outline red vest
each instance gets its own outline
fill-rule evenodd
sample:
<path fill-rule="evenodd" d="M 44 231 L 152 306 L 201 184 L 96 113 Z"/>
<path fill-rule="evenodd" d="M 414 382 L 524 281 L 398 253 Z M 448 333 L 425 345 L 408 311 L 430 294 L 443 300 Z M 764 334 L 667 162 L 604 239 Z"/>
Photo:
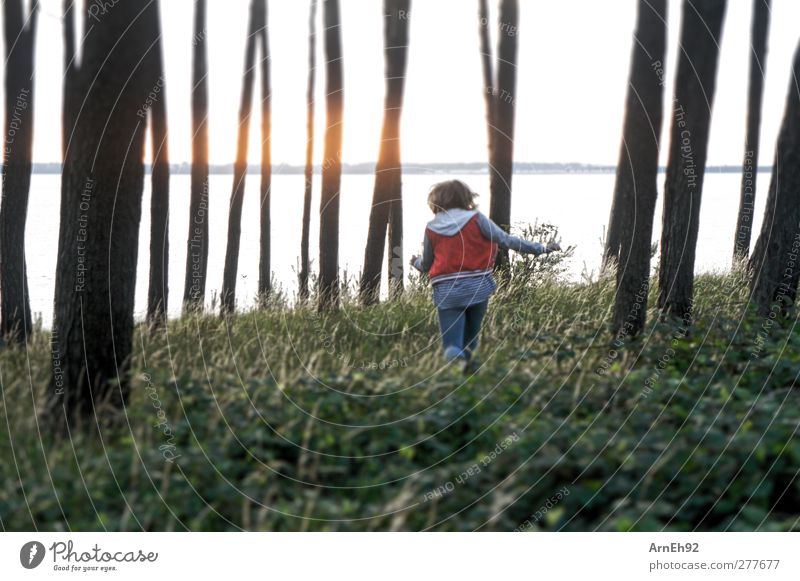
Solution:
<path fill-rule="evenodd" d="M 484 237 L 477 223 L 477 213 L 468 222 L 461 231 L 452 236 L 446 236 L 439 234 L 427 227 L 426 233 L 431 243 L 434 253 L 434 259 L 429 274 L 431 279 L 441 276 L 467 271 L 479 271 L 492 269 L 495 263 L 497 251 L 497 245 Z"/>

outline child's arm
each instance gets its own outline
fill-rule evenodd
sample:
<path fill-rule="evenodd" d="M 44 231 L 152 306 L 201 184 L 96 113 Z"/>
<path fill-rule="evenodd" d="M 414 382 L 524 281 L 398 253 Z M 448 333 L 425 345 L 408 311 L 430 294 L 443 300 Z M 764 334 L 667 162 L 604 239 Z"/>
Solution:
<path fill-rule="evenodd" d="M 538 255 L 560 249 L 557 244 L 547 245 L 522 239 L 508 234 L 484 214 L 479 213 L 477 223 L 482 234 L 489 240 L 497 244 L 501 249 L 508 250 L 512 250 L 520 253 Z"/>
<path fill-rule="evenodd" d="M 411 261 L 411 265 L 419 271 L 426 274 L 430 269 L 433 263 L 433 248 L 427 235 L 425 234 L 423 244 L 423 256 L 412 256 Z"/>

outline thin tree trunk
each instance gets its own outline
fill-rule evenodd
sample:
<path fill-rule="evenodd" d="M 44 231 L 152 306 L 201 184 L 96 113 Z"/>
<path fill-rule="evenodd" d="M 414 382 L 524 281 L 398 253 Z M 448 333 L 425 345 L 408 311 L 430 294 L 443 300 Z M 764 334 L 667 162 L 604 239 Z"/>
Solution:
<path fill-rule="evenodd" d="M 494 149 L 493 145 L 495 128 L 495 95 L 496 91 L 493 62 L 493 51 L 491 47 L 489 27 L 489 9 L 487 0 L 479 0 L 479 32 L 481 59 L 484 85 L 484 96 L 486 113 L 487 133 L 488 157 L 491 163 Z"/>
<path fill-rule="evenodd" d="M 262 116 L 261 123 L 261 173 L 260 196 L 260 240 L 259 279 L 258 288 L 259 300 L 263 301 L 271 293 L 271 214 L 271 94 L 270 74 L 271 58 L 269 46 L 267 4 L 265 0 L 262 7 L 263 14 L 260 28 L 257 33 L 261 54 L 261 112 Z"/>
<path fill-rule="evenodd" d="M 123 404 L 129 389 L 128 369 L 133 337 L 133 316 L 139 230 L 144 179 L 143 156 L 146 125 L 139 115 L 157 81 L 151 67 L 141 66 L 159 35 L 146 11 L 159 9 L 159 3 L 148 0 L 131 0 L 118 4 L 99 19 L 87 15 L 80 69 L 71 62 L 66 71 L 66 86 L 78 89 L 77 98 L 65 100 L 65 121 L 74 124 L 65 148 L 54 306 L 54 326 L 51 344 L 54 362 L 51 403 L 54 413 L 72 423 L 80 416 L 96 411 L 105 402 L 118 406 Z M 67 51 L 70 47 L 70 26 L 66 24 Z M 84 104 L 78 111 L 69 108 L 79 102 Z"/>
<path fill-rule="evenodd" d="M 25 342 L 30 337 L 32 326 L 25 257 L 25 231 L 31 179 L 34 111 L 34 59 L 38 3 L 31 2 L 28 14 L 24 14 L 22 0 L 6 0 L 3 6 L 6 65 L 5 76 L 5 122 L 2 185 L 2 203 L 0 209 L 0 334 L 11 342 Z"/>
<path fill-rule="evenodd" d="M 690 0 L 684 0 L 681 39 L 675 88 L 669 160 L 665 185 L 658 305 L 664 314 L 680 318 L 688 323 L 691 319 L 695 259 L 703 181 L 707 155 L 708 138 L 716 84 L 719 45 L 727 0 L 707 0 L 701 3 Z"/>
<path fill-rule="evenodd" d="M 402 289 L 403 280 L 402 239 L 402 176 L 400 130 L 407 59 L 408 35 L 408 23 L 410 15 L 410 0 L 384 0 L 384 33 L 385 81 L 386 87 L 384 116 L 380 149 L 376 169 L 374 190 L 360 291 L 363 303 L 372 303 L 378 300 L 384 251 L 388 226 L 389 242 L 387 253 L 388 280 L 391 294 L 398 294 Z"/>
<path fill-rule="evenodd" d="M 235 307 L 235 301 L 241 231 L 241 222 L 247 165 L 249 139 L 250 117 L 252 109 L 256 42 L 256 33 L 262 25 L 263 11 L 261 7 L 265 0 L 253 0 L 251 4 L 246 49 L 242 91 L 239 113 L 239 127 L 236 159 L 234 165 L 234 178 L 229 210 L 228 236 L 221 294 L 221 308 L 223 314 L 233 313 Z"/>
<path fill-rule="evenodd" d="M 511 214 L 511 193 L 513 170 L 517 66 L 519 9 L 518 0 L 501 0 L 500 5 L 498 33 L 498 57 L 496 69 L 497 77 L 497 92 L 494 96 L 494 135 L 491 142 L 490 175 L 490 218 L 506 230 L 510 230 Z M 506 264 L 508 260 L 508 251 L 500 251 L 498 255 L 498 265 Z"/>
<path fill-rule="evenodd" d="M 753 212 L 755 200 L 760 136 L 761 113 L 763 97 L 768 35 L 770 20 L 770 10 L 771 0 L 754 0 L 752 11 L 751 46 L 748 95 L 747 130 L 743 166 L 739 208 L 735 233 L 733 258 L 735 262 L 747 259 L 751 240 Z"/>
<path fill-rule="evenodd" d="M 749 265 L 753 274 L 751 282 L 752 300 L 758 307 L 760 314 L 771 317 L 784 314 L 795 301 L 800 269 L 800 162 L 800 44 L 795 53 L 787 103 L 777 143 L 772 174 L 762 227 Z"/>
<path fill-rule="evenodd" d="M 157 11 L 149 11 L 158 33 L 156 44 L 151 48 L 151 59 L 157 81 L 152 93 L 153 97 L 150 110 L 152 162 L 151 175 L 151 190 L 150 269 L 147 317 L 149 324 L 165 324 L 168 302 L 169 264 L 169 197 L 170 175 L 168 144 L 168 129 L 166 105 L 166 84 L 164 76 L 160 16 Z"/>
<path fill-rule="evenodd" d="M 314 99 L 316 68 L 316 24 L 317 0 L 311 0 L 309 20 L 309 54 L 308 59 L 309 63 L 307 93 L 306 97 L 307 103 L 307 137 L 304 196 L 301 241 L 301 261 L 299 275 L 299 296 L 301 300 L 306 301 L 309 295 L 310 243 L 310 224 L 312 197 L 313 174 L 314 138 L 314 125 L 315 103 Z"/>
<path fill-rule="evenodd" d="M 667 28 L 667 0 L 640 0 L 632 52 L 622 141 L 616 175 L 616 181 L 610 223 L 616 223 L 617 245 L 612 258 L 618 261 L 613 327 L 615 334 L 637 335 L 645 326 L 649 283 L 652 233 L 657 194 L 658 164 L 664 100 L 663 79 L 663 65 L 666 54 Z"/>
<path fill-rule="evenodd" d="M 202 310 L 205 300 L 208 257 L 209 231 L 209 208 L 208 204 L 209 190 L 208 74 L 207 55 L 206 6 L 206 0 L 195 0 L 194 36 L 193 41 L 193 72 L 191 96 L 192 126 L 192 153 L 190 219 L 187 243 L 187 255 L 183 301 L 186 311 Z"/>
<path fill-rule="evenodd" d="M 339 201 L 341 178 L 341 160 L 343 117 L 343 101 L 344 95 L 339 0 L 325 0 L 323 8 L 325 35 L 326 85 L 326 124 L 320 208 L 319 308 L 323 309 L 337 306 L 339 296 L 338 275 Z"/>

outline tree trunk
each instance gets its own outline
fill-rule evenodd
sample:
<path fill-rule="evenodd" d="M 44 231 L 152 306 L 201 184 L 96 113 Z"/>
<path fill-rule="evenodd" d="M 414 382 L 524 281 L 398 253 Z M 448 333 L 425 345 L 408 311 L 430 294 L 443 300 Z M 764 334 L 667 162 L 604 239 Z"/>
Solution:
<path fill-rule="evenodd" d="M 325 0 L 323 8 L 325 35 L 326 85 L 326 124 L 324 154 L 323 158 L 320 215 L 319 304 L 320 309 L 337 306 L 339 297 L 338 276 L 339 199 L 341 178 L 341 159 L 343 116 L 343 99 L 344 95 L 339 0 Z"/>
<path fill-rule="evenodd" d="M 234 176 L 229 211 L 228 236 L 221 294 L 221 308 L 223 314 L 233 313 L 235 307 L 235 300 L 241 232 L 241 219 L 246 176 L 249 139 L 250 117 L 252 108 L 256 42 L 256 33 L 263 25 L 263 4 L 266 0 L 253 0 L 251 4 L 245 55 L 245 63 L 239 115 L 239 127 L 236 159 L 234 165 Z"/>
<path fill-rule="evenodd" d="M 129 387 L 128 369 L 133 337 L 133 317 L 139 231 L 144 175 L 143 160 L 146 110 L 150 105 L 148 98 L 158 80 L 151 67 L 141 66 L 159 34 L 147 12 L 159 10 L 159 3 L 146 0 L 131 0 L 116 5 L 100 18 L 87 14 L 80 68 L 70 59 L 65 81 L 67 88 L 77 89 L 76 98 L 65 100 L 64 120 L 72 130 L 65 146 L 54 306 L 54 327 L 52 341 L 54 372 L 52 387 L 54 413 L 72 423 L 81 415 L 89 414 L 107 402 L 118 407 L 124 403 Z M 67 51 L 75 44 L 69 37 L 74 28 L 66 24 Z M 79 110 L 69 109 L 77 103 L 83 103 Z"/>
<path fill-rule="evenodd" d="M 154 25 L 158 32 L 157 41 L 149 53 L 157 80 L 152 93 L 153 98 L 150 110 L 152 162 L 151 175 L 151 190 L 150 269 L 147 317 L 149 324 L 165 324 L 168 302 L 169 266 L 169 197 L 170 175 L 168 144 L 168 129 L 166 105 L 166 86 L 163 68 L 163 56 L 160 17 L 157 11 L 147 11 L 155 21 Z"/>
<path fill-rule="evenodd" d="M 402 231 L 402 177 L 400 131 L 407 57 L 410 0 L 384 0 L 384 9 L 385 107 L 381 141 L 375 176 L 375 182 L 364 263 L 360 287 L 362 301 L 366 303 L 377 302 L 379 296 L 383 258 L 388 226 L 389 232 L 389 242 L 387 254 L 388 279 L 391 293 L 396 295 L 402 288 L 403 280 Z"/>
<path fill-rule="evenodd" d="M 490 161 L 490 218 L 507 231 L 510 229 L 511 215 L 511 191 L 513 172 L 513 164 L 518 42 L 517 42 L 519 14 L 518 0 L 501 0 L 500 5 L 498 33 L 498 49 L 496 93 L 494 95 L 494 133 L 491 143 L 492 147 Z M 508 251 L 499 251 L 498 256 L 498 265 L 506 264 L 508 260 Z"/>
<path fill-rule="evenodd" d="M 756 191 L 761 115 L 763 96 L 771 0 L 754 0 L 752 11 L 751 48 L 748 94 L 747 130 L 743 164 L 739 211 L 736 225 L 733 256 L 735 261 L 746 260 L 748 256 L 752 232 L 752 220 Z"/>
<path fill-rule="evenodd" d="M 484 97 L 486 113 L 487 133 L 488 157 L 491 163 L 494 149 L 493 144 L 493 140 L 495 129 L 495 123 L 494 119 L 495 111 L 495 83 L 493 61 L 493 51 L 491 47 L 489 28 L 489 10 L 487 0 L 479 0 L 479 34 L 481 58 L 484 87 Z"/>
<path fill-rule="evenodd" d="M 38 3 L 32 2 L 25 18 L 22 0 L 6 0 L 3 5 L 5 52 L 6 56 L 5 85 L 5 122 L 2 185 L 2 202 L 0 208 L 0 333 L 7 341 L 24 343 L 30 337 L 32 326 L 25 258 L 25 231 L 31 179 L 34 112 L 34 57 Z"/>
<path fill-rule="evenodd" d="M 707 153 L 708 139 L 716 82 L 719 46 L 727 0 L 707 0 L 701 3 L 684 0 L 679 57 L 675 86 L 670 151 L 665 187 L 658 302 L 663 314 L 678 317 L 687 322 L 691 320 L 694 268 L 703 182 Z"/>
<path fill-rule="evenodd" d="M 187 311 L 202 310 L 205 300 L 208 257 L 209 231 L 209 208 L 208 204 L 209 186 L 208 77 L 206 17 L 206 0 L 196 0 L 195 5 L 194 35 L 193 42 L 193 72 L 191 96 L 192 128 L 192 157 L 190 215 L 187 245 L 187 255 L 183 302 Z"/>
<path fill-rule="evenodd" d="M 271 214 L 271 93 L 270 74 L 271 56 L 269 47 L 267 5 L 266 0 L 263 1 L 262 10 L 261 25 L 257 33 L 261 54 L 261 117 L 261 173 L 260 196 L 260 248 L 258 293 L 261 302 L 271 293 Z"/>
<path fill-rule="evenodd" d="M 794 55 L 793 68 L 786 108 L 777 143 L 772 175 L 761 232 L 754 249 L 750 264 L 753 275 L 751 283 L 752 299 L 762 315 L 772 318 L 775 305 L 783 315 L 796 298 L 800 263 L 798 259 L 800 252 L 800 90 L 797 83 L 800 76 L 800 44 Z"/>
<path fill-rule="evenodd" d="M 299 298 L 304 301 L 308 299 L 309 293 L 309 286 L 308 282 L 310 266 L 310 222 L 312 198 L 314 141 L 314 124 L 315 104 L 314 99 L 316 64 L 316 22 L 317 0 L 311 0 L 309 20 L 309 54 L 308 58 L 309 64 L 307 90 L 307 137 L 304 196 L 301 241 L 301 261 L 299 275 Z"/>
<path fill-rule="evenodd" d="M 616 175 L 616 181 L 610 221 L 615 227 L 617 243 L 612 256 L 618 264 L 613 326 L 614 332 L 629 335 L 637 334 L 645 327 L 650 269 L 650 252 L 657 191 L 658 162 L 663 112 L 663 65 L 666 53 L 667 29 L 667 0 L 640 0 L 632 52 L 622 141 Z"/>

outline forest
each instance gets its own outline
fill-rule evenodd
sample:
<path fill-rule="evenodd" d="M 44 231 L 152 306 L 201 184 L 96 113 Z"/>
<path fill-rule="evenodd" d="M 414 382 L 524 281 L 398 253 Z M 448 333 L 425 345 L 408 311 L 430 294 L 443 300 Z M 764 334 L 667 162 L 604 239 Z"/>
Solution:
<path fill-rule="evenodd" d="M 31 312 L 26 261 L 26 229 L 33 165 L 35 107 L 38 0 L 3 0 L 5 130 L 0 213 L 0 418 L 0 524 L 5 531 L 270 530 L 715 531 L 800 530 L 800 465 L 798 387 L 800 345 L 795 304 L 800 267 L 800 44 L 794 55 L 783 115 L 769 174 L 757 172 L 772 0 L 752 0 L 747 89 L 740 187 L 729 198 L 739 208 L 734 239 L 718 241 L 730 250 L 730 269 L 719 273 L 697 273 L 696 249 L 727 0 L 682 0 L 677 63 L 668 62 L 667 0 L 638 0 L 628 68 L 625 109 L 599 275 L 576 282 L 564 274 L 571 251 L 535 258 L 500 252 L 493 267 L 498 288 L 481 334 L 481 361 L 473 373 L 463 374 L 442 359 L 429 278 L 409 268 L 403 224 L 402 118 L 413 12 L 412 0 L 383 0 L 383 31 L 384 103 L 368 224 L 354 223 L 341 211 L 343 130 L 352 122 L 343 106 L 347 83 L 340 0 L 308 0 L 307 42 L 306 142 L 300 248 L 287 249 L 274 237 L 273 170 L 271 59 L 270 1 L 250 0 L 229 192 L 211 191 L 207 0 L 193 0 L 193 42 L 184 48 L 191 64 L 191 181 L 187 237 L 169 241 L 172 171 L 160 0 L 122 0 L 112 3 L 64 1 L 60 203 L 52 329 L 37 323 Z M 476 51 L 462 58 L 480 60 L 485 118 L 467 121 L 486 127 L 487 215 L 503 229 L 544 244 L 559 239 L 558 224 L 514 225 L 511 209 L 516 161 L 515 142 L 518 77 L 533 73 L 518 64 L 521 10 L 536 10 L 529 0 L 477 0 L 463 5 L 474 17 Z M 245 183 L 259 177 L 258 296 L 253 306 L 237 300 Z M 210 197 L 229 196 L 221 294 L 208 293 Z M 339 241 L 355 228 L 367 231 L 363 268 L 354 278 L 342 275 Z M 296 297 L 275 288 L 271 259 L 278 250 L 298 256 Z M 146 318 L 134 314 L 137 265 L 149 267 Z M 753 233 L 756 179 L 770 179 L 761 229 Z M 138 254 L 145 181 L 149 180 L 149 255 Z M 250 173 L 250 130 L 259 131 L 259 176 Z M 182 293 L 182 316 L 169 317 L 166 307 L 170 293 Z M 186 246 L 185 264 L 170 263 L 170 243 Z M 169 288 L 170 268 L 183 276 L 183 288 Z M 653 240 L 658 209 L 662 210 L 660 240 Z M 666 94 L 664 76 L 674 77 L 674 95 Z M 662 146 L 669 153 L 665 171 L 658 166 Z M 317 107 L 325 108 L 325 125 L 315 123 Z M 322 132 L 323 151 L 315 152 L 316 132 Z M 312 240 L 312 219 L 319 223 L 319 239 Z M 250 128 L 256 107 L 261 127 Z M 325 101 L 314 100 L 321 82 Z"/>

